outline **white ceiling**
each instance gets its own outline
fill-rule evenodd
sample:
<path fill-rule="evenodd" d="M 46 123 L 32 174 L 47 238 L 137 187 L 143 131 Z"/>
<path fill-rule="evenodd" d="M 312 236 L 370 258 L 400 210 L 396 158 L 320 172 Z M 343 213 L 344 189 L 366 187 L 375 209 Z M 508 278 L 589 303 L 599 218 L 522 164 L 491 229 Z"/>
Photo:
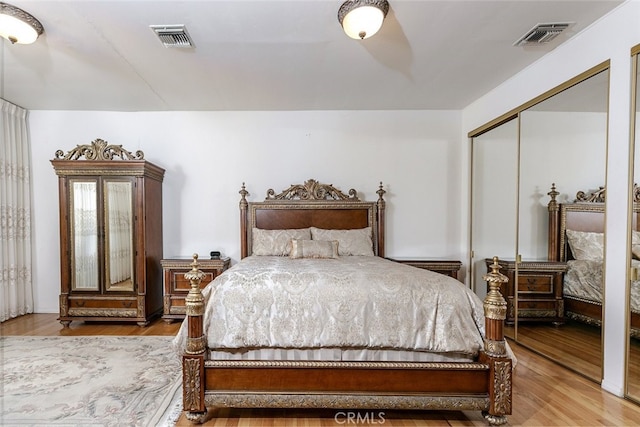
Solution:
<path fill-rule="evenodd" d="M 457 1 L 390 0 L 390 11 L 379 33 L 364 41 L 350 39 L 342 32 L 336 14 L 343 0 L 141 0 L 137 1 L 119 0 L 7 0 L 38 18 L 46 31 L 33 45 L 13 45 L 2 42 L 0 97 L 30 110 L 182 111 L 193 110 L 342 110 L 461 109 L 578 33 L 623 2 L 610 0 Z M 513 43 L 537 23 L 568 22 L 575 23 L 547 46 L 513 47 Z M 165 48 L 149 26 L 158 24 L 185 24 L 195 44 L 195 49 Z"/>

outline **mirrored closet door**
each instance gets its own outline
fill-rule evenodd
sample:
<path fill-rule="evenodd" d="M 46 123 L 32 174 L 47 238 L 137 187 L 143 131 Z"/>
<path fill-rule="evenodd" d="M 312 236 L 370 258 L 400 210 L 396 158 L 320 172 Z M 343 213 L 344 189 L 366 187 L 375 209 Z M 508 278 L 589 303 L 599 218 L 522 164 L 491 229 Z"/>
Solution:
<path fill-rule="evenodd" d="M 504 292 L 508 305 L 506 335 L 521 344 L 597 381 L 602 378 L 601 299 L 603 292 L 604 198 L 607 134 L 608 90 L 608 62 L 601 64 L 497 119 L 503 124 L 488 131 L 481 128 L 472 136 L 472 171 L 471 236 L 473 283 L 477 294 L 483 296 L 482 275 L 487 271 L 481 267 L 480 257 L 500 256 L 501 270 L 509 279 Z M 568 245 L 567 228 L 573 238 L 576 231 L 584 241 L 587 237 L 596 241 L 595 268 L 589 285 L 595 289 L 572 299 L 564 293 L 568 266 L 575 258 Z M 512 146 L 503 151 L 511 157 L 481 156 L 477 155 L 493 132 L 513 134 Z M 494 205 L 482 206 L 483 200 L 490 200 L 493 195 Z M 512 215 L 511 219 L 502 218 L 502 213 Z M 512 176 L 504 176 L 504 167 Z"/>
<path fill-rule="evenodd" d="M 628 293 L 629 307 L 629 344 L 627 362 L 627 396 L 640 403 L 640 279 L 640 252 L 637 247 L 640 243 L 640 235 L 636 230 L 640 230 L 640 205 L 639 201 L 640 195 L 636 190 L 636 185 L 640 183 L 640 91 L 638 87 L 640 83 L 640 44 L 632 49 L 632 88 L 633 92 L 631 129 L 634 158 L 632 166 L 632 171 L 634 190 L 632 195 L 633 203 L 631 204 L 633 211 L 631 226 L 632 233 L 631 244 L 630 271 L 636 274 L 631 274 Z"/>
<path fill-rule="evenodd" d="M 598 382 L 602 376 L 602 301 L 604 293 L 604 252 L 605 186 L 609 71 L 603 70 L 585 79 L 570 83 L 568 88 L 520 112 L 520 157 L 518 251 L 521 262 L 517 263 L 518 289 L 517 341 Z"/>
<path fill-rule="evenodd" d="M 473 255 L 471 260 L 472 288 L 483 299 L 487 290 L 483 275 L 487 274 L 486 260 L 496 256 L 503 258 L 513 258 L 516 253 L 516 213 L 518 126 L 515 118 L 472 139 L 472 203 L 471 245 Z M 513 336 L 513 328 L 507 331 L 507 336 Z"/>

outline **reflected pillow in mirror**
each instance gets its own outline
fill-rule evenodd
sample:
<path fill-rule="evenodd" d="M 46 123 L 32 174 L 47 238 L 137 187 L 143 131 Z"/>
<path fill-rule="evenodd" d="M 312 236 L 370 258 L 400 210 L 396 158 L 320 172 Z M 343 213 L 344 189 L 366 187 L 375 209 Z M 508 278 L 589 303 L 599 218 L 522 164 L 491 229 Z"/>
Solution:
<path fill-rule="evenodd" d="M 631 250 L 633 258 L 640 260 L 640 231 L 633 230 L 632 233 L 632 243 Z"/>
<path fill-rule="evenodd" d="M 252 254 L 263 256 L 288 256 L 291 250 L 291 243 L 292 239 L 311 239 L 310 228 L 296 229 L 291 229 L 269 230 L 256 228 L 252 228 Z"/>
<path fill-rule="evenodd" d="M 291 243 L 291 250 L 289 255 L 291 259 L 308 258 L 338 258 L 338 241 L 304 240 L 293 239 Z"/>
<path fill-rule="evenodd" d="M 368 227 L 360 229 L 340 230 L 333 230 L 311 227 L 311 232 L 312 240 L 326 240 L 330 241 L 334 240 L 338 240 L 338 252 L 340 256 L 374 256 L 372 236 L 372 228 Z"/>
<path fill-rule="evenodd" d="M 577 260 L 593 260 L 598 261 L 603 259 L 604 237 L 603 233 L 591 232 L 586 232 L 570 230 L 566 230 L 568 243 L 574 258 Z"/>

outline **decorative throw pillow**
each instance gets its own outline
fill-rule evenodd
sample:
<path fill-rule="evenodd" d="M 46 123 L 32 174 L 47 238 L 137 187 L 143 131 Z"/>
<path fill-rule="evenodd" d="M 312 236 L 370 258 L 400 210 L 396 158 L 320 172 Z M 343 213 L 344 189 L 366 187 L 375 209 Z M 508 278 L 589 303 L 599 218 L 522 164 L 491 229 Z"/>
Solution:
<path fill-rule="evenodd" d="M 291 242 L 291 250 L 289 256 L 294 259 L 301 258 L 338 258 L 338 241 L 304 240 L 293 239 Z"/>
<path fill-rule="evenodd" d="M 310 228 L 296 229 L 264 230 L 266 229 L 252 228 L 252 254 L 264 256 L 288 256 L 291 250 L 291 243 L 292 239 L 311 239 Z"/>
<path fill-rule="evenodd" d="M 585 232 L 570 230 L 566 230 L 568 243 L 573 255 L 576 260 L 603 260 L 604 237 L 603 233 L 591 232 Z"/>
<path fill-rule="evenodd" d="M 368 227 L 360 229 L 340 230 L 330 230 L 311 227 L 311 235 L 313 240 L 338 241 L 338 254 L 341 256 L 374 256 L 372 236 L 372 228 Z"/>

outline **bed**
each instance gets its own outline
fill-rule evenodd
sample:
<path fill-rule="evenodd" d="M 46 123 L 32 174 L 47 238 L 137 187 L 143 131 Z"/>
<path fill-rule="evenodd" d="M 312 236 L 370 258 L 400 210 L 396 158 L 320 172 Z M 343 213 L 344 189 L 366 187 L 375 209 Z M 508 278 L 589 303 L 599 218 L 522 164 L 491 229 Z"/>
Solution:
<path fill-rule="evenodd" d="M 186 318 L 174 342 L 183 357 L 183 410 L 191 422 L 203 422 L 215 408 L 294 408 L 462 410 L 481 411 L 491 425 L 503 425 L 511 412 L 512 368 L 514 360 L 502 333 L 507 305 L 497 289 L 506 278 L 495 269 L 485 277 L 491 289 L 483 303 L 455 278 L 384 259 L 385 217 L 385 191 L 380 183 L 376 202 L 361 201 L 354 189 L 345 192 L 312 179 L 278 193 L 268 189 L 265 201 L 250 203 L 244 183 L 240 191 L 241 260 L 201 290 L 196 254 L 188 277 L 192 286 L 186 301 Z M 427 318 L 427 312 L 449 313 L 444 320 Z M 407 312 L 418 326 L 405 326 Z M 437 304 L 425 303 L 428 298 L 440 299 Z M 450 340 L 454 347 L 439 347 Z M 454 301 L 462 301 L 460 309 Z"/>
<path fill-rule="evenodd" d="M 549 194 L 551 198 L 548 205 L 549 219 L 549 243 L 548 256 L 550 261 L 567 262 L 567 270 L 563 279 L 563 289 L 564 311 L 567 318 L 600 327 L 602 319 L 603 281 L 603 259 L 606 191 L 603 186 L 594 191 L 578 191 L 574 202 L 558 203 L 556 199 L 559 194 L 554 183 Z M 632 281 L 630 294 L 631 308 L 631 334 L 636 338 L 640 337 L 640 281 Z M 640 232 L 636 231 L 640 223 L 638 219 L 640 212 L 640 191 L 634 190 L 634 208 L 632 248 L 640 248 Z M 640 261 L 635 254 L 631 267 L 640 268 Z M 640 255 L 640 250 L 632 251 Z"/>

